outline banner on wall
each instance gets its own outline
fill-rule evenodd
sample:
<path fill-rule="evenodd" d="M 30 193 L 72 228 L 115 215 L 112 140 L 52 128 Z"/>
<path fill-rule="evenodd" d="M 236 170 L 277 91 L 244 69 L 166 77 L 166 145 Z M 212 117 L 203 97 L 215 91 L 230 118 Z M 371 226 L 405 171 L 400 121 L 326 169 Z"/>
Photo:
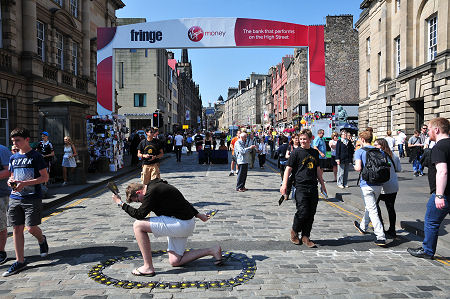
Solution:
<path fill-rule="evenodd" d="M 97 113 L 101 115 L 110 114 L 114 111 L 113 90 L 114 90 L 113 53 L 113 49 L 144 48 L 165 48 L 169 49 L 182 48 L 271 47 L 309 47 L 309 81 L 310 85 L 308 103 L 311 111 L 325 112 L 326 103 L 325 94 L 325 64 L 324 41 L 324 26 L 308 26 L 290 23 L 266 20 L 238 18 L 192 18 L 133 24 L 115 27 L 97 28 Z"/>

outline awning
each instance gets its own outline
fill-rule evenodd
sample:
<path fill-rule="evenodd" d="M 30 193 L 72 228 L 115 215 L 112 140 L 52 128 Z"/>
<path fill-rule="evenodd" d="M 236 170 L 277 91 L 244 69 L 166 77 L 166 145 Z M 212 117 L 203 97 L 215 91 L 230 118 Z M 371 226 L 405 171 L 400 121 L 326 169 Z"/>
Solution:
<path fill-rule="evenodd" d="M 53 104 L 71 105 L 83 107 L 89 107 L 89 105 L 85 104 L 84 103 L 80 101 L 63 94 L 62 94 L 48 98 L 39 100 L 34 100 L 33 103 L 39 105 L 55 105 Z"/>

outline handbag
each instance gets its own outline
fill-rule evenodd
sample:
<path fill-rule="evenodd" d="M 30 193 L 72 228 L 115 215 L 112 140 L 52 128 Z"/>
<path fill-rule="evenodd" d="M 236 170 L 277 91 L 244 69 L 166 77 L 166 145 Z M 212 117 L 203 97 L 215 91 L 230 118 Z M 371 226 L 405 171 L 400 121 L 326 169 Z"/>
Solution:
<path fill-rule="evenodd" d="M 183 146 L 181 150 L 182 154 L 187 154 L 188 149 L 187 148 L 186 146 Z"/>

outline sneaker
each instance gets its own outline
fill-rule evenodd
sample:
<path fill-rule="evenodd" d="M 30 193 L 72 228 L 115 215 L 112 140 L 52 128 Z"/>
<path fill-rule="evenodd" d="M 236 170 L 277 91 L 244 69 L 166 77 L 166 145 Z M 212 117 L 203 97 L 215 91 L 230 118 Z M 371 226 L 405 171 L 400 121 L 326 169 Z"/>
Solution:
<path fill-rule="evenodd" d="M 63 181 L 62 186 L 64 186 L 68 185 L 68 182 L 64 182 Z"/>
<path fill-rule="evenodd" d="M 343 186 L 346 188 L 349 188 L 349 186 L 347 185 Z"/>
<path fill-rule="evenodd" d="M 422 173 L 417 174 L 420 176 L 424 176 L 424 174 Z"/>
<path fill-rule="evenodd" d="M 2 274 L 3 277 L 7 277 L 11 275 L 15 274 L 23 270 L 26 266 L 26 262 L 21 263 L 17 261 L 15 261 L 10 267 L 7 271 Z"/>
<path fill-rule="evenodd" d="M 342 185 L 337 185 L 338 188 L 343 189 L 344 189 L 344 186 Z"/>
<path fill-rule="evenodd" d="M 357 230 L 358 230 L 360 234 L 367 234 L 367 232 L 363 230 L 360 226 L 359 222 L 358 221 L 354 221 L 354 225 Z"/>
<path fill-rule="evenodd" d="M 378 240 L 378 239 L 374 241 L 375 245 L 382 247 L 385 247 L 386 245 L 386 240 Z"/>
<path fill-rule="evenodd" d="M 416 172 L 414 172 L 414 176 L 417 177 L 420 175 Z"/>
<path fill-rule="evenodd" d="M 230 176 L 234 176 L 234 172 L 230 172 L 229 175 Z"/>
<path fill-rule="evenodd" d="M 48 255 L 48 251 L 49 251 L 48 245 L 45 235 L 44 236 L 44 240 L 43 242 L 39 244 L 40 250 L 40 256 L 42 257 L 46 257 Z"/>
<path fill-rule="evenodd" d="M 0 251 L 0 265 L 4 264 L 7 260 L 7 255 L 5 251 Z"/>
<path fill-rule="evenodd" d="M 422 247 L 416 249 L 410 248 L 408 248 L 407 251 L 409 253 L 413 256 L 415 257 L 429 259 L 431 259 L 435 258 L 433 256 L 426 253 Z"/>

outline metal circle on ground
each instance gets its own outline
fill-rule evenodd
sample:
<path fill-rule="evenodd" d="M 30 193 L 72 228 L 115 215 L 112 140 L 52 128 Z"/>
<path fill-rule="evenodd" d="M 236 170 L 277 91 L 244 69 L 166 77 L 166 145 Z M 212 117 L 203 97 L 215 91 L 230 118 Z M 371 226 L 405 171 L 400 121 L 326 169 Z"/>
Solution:
<path fill-rule="evenodd" d="M 100 284 L 113 286 L 128 289 L 150 288 L 169 289 L 198 288 L 203 289 L 224 288 L 237 286 L 245 283 L 254 277 L 257 268 L 256 263 L 245 255 L 231 252 L 225 252 L 224 257 L 228 256 L 232 259 L 240 261 L 242 265 L 242 271 L 236 276 L 229 279 L 214 281 L 191 281 L 171 282 L 159 281 L 141 282 L 137 281 L 116 279 L 104 274 L 102 270 L 118 262 L 129 260 L 132 260 L 143 256 L 140 254 L 132 255 L 116 258 L 112 258 L 98 264 L 94 265 L 88 273 L 89 277 Z M 157 251 L 152 251 L 152 254 L 163 254 L 168 252 L 165 250 L 161 250 Z"/>

